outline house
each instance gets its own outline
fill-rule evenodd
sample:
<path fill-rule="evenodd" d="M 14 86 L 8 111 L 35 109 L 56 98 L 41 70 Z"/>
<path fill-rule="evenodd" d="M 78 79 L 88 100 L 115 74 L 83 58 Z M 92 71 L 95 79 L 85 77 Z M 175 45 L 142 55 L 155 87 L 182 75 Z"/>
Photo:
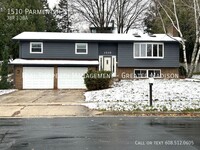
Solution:
<path fill-rule="evenodd" d="M 113 34 L 107 33 L 103 34 L 97 33 L 63 33 L 41 32 L 23 32 L 12 39 L 19 41 L 19 58 L 12 61 L 11 64 L 14 65 L 14 69 L 15 85 L 17 89 L 78 89 L 85 88 L 83 77 L 83 74 L 87 72 L 88 69 L 103 70 L 113 71 L 112 72 L 113 77 L 122 79 L 143 78 L 147 78 L 153 76 L 156 78 L 164 78 L 170 74 L 178 74 L 179 60 L 179 46 L 178 37 L 172 38 L 164 34 L 158 34 L 152 35 L 144 34 L 140 35 L 124 34 Z"/>

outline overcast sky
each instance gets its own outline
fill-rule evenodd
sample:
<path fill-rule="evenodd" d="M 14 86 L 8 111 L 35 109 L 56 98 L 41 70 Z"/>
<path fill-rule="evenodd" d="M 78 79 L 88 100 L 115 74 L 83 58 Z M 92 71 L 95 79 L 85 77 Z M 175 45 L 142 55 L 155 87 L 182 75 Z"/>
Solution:
<path fill-rule="evenodd" d="M 48 0 L 50 8 L 53 8 L 54 6 L 54 5 L 58 4 L 59 0 Z"/>

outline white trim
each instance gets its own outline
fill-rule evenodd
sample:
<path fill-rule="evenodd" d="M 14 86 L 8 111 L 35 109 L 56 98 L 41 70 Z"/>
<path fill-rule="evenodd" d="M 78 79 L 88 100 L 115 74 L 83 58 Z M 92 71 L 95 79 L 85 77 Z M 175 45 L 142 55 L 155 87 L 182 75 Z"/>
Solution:
<path fill-rule="evenodd" d="M 152 77 L 155 78 L 161 78 L 161 69 L 134 69 L 134 78 L 149 78 L 148 73 L 149 75 L 149 71 L 155 71 L 153 72 L 158 71 L 160 72 L 160 76 L 158 77 Z M 146 71 L 146 76 L 144 77 L 137 77 L 135 72 L 137 71 Z"/>
<path fill-rule="evenodd" d="M 88 43 L 75 43 L 75 54 L 88 54 Z M 77 52 L 77 48 L 78 44 L 84 44 L 86 47 L 86 52 Z"/>
<path fill-rule="evenodd" d="M 99 69 L 100 71 L 103 70 L 103 56 L 99 56 Z"/>
<path fill-rule="evenodd" d="M 99 62 L 94 60 L 93 61 L 79 60 L 32 60 L 20 59 L 16 59 L 12 61 L 11 60 L 10 64 L 17 65 L 17 64 L 19 65 L 28 64 L 26 65 L 30 64 L 41 65 L 45 64 L 52 65 L 99 65 Z"/>
<path fill-rule="evenodd" d="M 43 54 L 43 42 L 30 42 L 30 53 L 37 54 Z M 41 46 L 41 52 L 32 52 L 32 44 L 40 44 Z"/>
<path fill-rule="evenodd" d="M 111 66 L 112 64 L 111 69 L 112 73 L 112 77 L 116 77 L 117 64 L 116 57 L 117 56 L 107 55 L 100 55 L 99 58 L 99 70 L 104 70 L 104 57 L 111 57 Z"/>
<path fill-rule="evenodd" d="M 156 42 L 134 42 L 133 49 L 133 58 L 138 59 L 164 59 L 164 50 L 165 52 L 164 48 L 165 50 L 164 46 L 164 43 L 158 42 L 154 43 Z M 146 52 L 145 50 L 146 56 L 145 57 L 141 57 L 141 46 L 143 44 L 145 44 L 146 46 Z M 149 56 L 147 56 L 147 45 L 149 44 L 151 44 L 152 51 L 151 52 L 151 57 Z M 157 45 L 157 55 L 158 57 L 153 56 L 153 45 Z M 135 53 L 135 48 L 136 44 L 139 44 L 139 54 L 140 56 L 136 56 Z M 159 56 L 159 45 L 162 45 L 163 49 L 162 47 L 162 57 Z"/>
<path fill-rule="evenodd" d="M 115 77 L 116 77 L 116 68 L 117 70 L 116 63 L 116 56 L 112 56 L 112 72 L 113 72 L 112 76 Z"/>

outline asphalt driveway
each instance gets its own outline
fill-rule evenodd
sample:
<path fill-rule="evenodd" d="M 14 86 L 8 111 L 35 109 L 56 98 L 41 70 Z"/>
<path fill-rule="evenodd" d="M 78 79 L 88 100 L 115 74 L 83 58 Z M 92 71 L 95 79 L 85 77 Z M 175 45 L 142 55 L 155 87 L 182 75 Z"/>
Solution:
<path fill-rule="evenodd" d="M 21 90 L 9 94 L 0 96 L 0 117 L 44 117 L 48 116 L 52 117 L 57 116 L 89 116 L 93 115 L 94 111 L 89 110 L 88 108 L 82 105 L 84 102 L 84 90 Z"/>

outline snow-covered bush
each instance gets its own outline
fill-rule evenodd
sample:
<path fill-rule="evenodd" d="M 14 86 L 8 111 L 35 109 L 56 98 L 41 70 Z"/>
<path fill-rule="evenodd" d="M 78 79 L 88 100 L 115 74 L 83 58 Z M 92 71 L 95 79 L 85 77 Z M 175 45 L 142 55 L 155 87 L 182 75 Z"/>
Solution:
<path fill-rule="evenodd" d="M 110 71 L 99 71 L 89 70 L 84 76 L 84 82 L 86 86 L 89 91 L 94 90 L 105 89 L 109 88 L 111 81 L 112 77 L 110 76 L 112 76 Z"/>

